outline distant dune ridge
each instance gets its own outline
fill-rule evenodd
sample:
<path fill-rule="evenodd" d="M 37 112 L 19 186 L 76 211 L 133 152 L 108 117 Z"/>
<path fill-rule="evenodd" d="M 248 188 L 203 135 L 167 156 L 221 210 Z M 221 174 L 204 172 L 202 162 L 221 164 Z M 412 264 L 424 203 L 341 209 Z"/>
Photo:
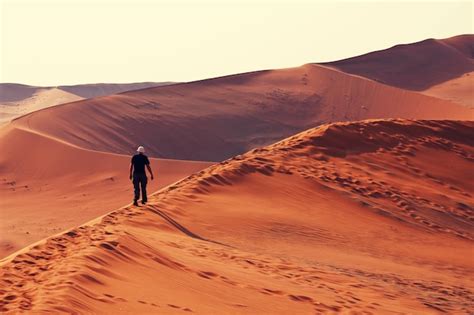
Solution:
<path fill-rule="evenodd" d="M 21 101 L 34 95 L 35 92 L 40 89 L 59 89 L 76 95 L 82 98 L 91 98 L 133 90 L 159 86 L 161 85 L 172 84 L 171 82 L 142 82 L 138 83 L 108 83 L 86 84 L 73 85 L 51 86 L 34 86 L 12 83 L 0 83 L 0 103 Z"/>
<path fill-rule="evenodd" d="M 119 93 L 128 91 L 141 89 L 172 84 L 172 82 L 141 82 L 137 83 L 103 83 L 91 84 L 69 85 L 65 85 L 60 87 L 61 89 L 80 96 L 84 98 L 90 98 L 97 97 Z"/>
<path fill-rule="evenodd" d="M 367 54 L 324 64 L 336 67 L 345 72 L 362 76 L 390 85 L 405 89 L 422 91 L 434 85 L 451 80 L 468 72 L 474 71 L 474 35 L 463 35 L 441 40 L 429 39 L 411 44 L 397 45 L 389 49 L 373 52 Z"/>
<path fill-rule="evenodd" d="M 473 89 L 474 83 L 473 79 L 474 63 L 474 34 L 456 36 L 451 38 L 438 40 L 430 39 L 411 44 L 397 45 L 389 49 L 373 52 L 363 55 L 324 64 L 338 69 L 344 72 L 361 76 L 389 85 L 405 89 L 418 91 L 422 93 L 457 102 L 472 107 L 474 95 Z"/>
<path fill-rule="evenodd" d="M 288 310 L 300 314 L 316 312 L 367 311 L 378 314 L 390 312 L 436 314 L 442 312 L 467 314 L 472 308 L 472 259 L 466 253 L 472 249 L 472 199 L 473 189 L 470 176 L 465 170 L 473 169 L 474 155 L 474 122 L 385 120 L 330 124 L 306 131 L 268 147 L 260 148 L 215 165 L 161 191 L 152 197 L 148 206 L 139 208 L 125 207 L 85 225 L 48 239 L 3 261 L 0 272 L 3 284 L 10 288 L 1 292 L 1 311 L 104 313 L 176 313 L 184 311 L 205 314 L 213 313 L 288 314 Z"/>
<path fill-rule="evenodd" d="M 94 84 L 77 87 L 40 88 L 1 84 L 0 113 L 5 125 L 0 128 L 0 259 L 0 299 L 0 313 L 145 314 L 155 313 L 174 314 L 327 314 L 355 311 L 363 313 L 468 314 L 474 309 L 473 228 L 474 119 L 472 104 L 472 34 L 440 40 L 428 40 L 331 63 L 306 65 L 287 69 L 258 71 L 186 83 L 154 87 L 132 85 L 139 90 L 121 92 L 127 86 Z M 131 184 L 128 178 L 129 159 L 138 145 L 145 145 L 158 181 L 150 182 L 149 192 L 158 190 L 147 206 L 131 207 Z"/>
<path fill-rule="evenodd" d="M 350 121 L 373 118 L 441 119 L 474 119 L 472 100 L 472 83 L 474 35 L 461 35 L 449 39 L 437 40 L 431 39 L 412 44 L 398 45 L 389 49 L 330 63 L 310 64 L 295 68 L 252 72 L 192 82 L 147 88 L 148 83 L 140 83 L 133 85 L 104 85 L 100 84 L 60 87 L 81 97 L 88 97 L 129 88 L 141 88 L 139 90 L 89 99 L 35 112 L 20 118 L 16 123 L 27 126 L 48 135 L 88 149 L 124 154 L 141 141 L 148 144 L 149 153 L 156 157 L 208 161 L 219 161 L 263 145 L 267 145 L 296 133 L 320 124 L 338 121 Z M 17 94 L 25 95 L 24 90 L 18 88 Z"/>
<path fill-rule="evenodd" d="M 14 124 L 25 125 L 46 134 L 88 149 L 118 153 L 128 152 L 137 142 L 147 143 L 150 154 L 157 157 L 192 160 L 217 161 L 242 153 L 253 148 L 272 143 L 295 133 L 323 123 L 338 121 L 348 121 L 372 118 L 385 118 L 396 117 L 416 119 L 473 119 L 473 111 L 459 104 L 380 84 L 376 82 L 317 65 L 307 65 L 295 68 L 254 72 L 206 80 L 147 89 L 76 102 L 32 113 L 17 120 Z"/>
<path fill-rule="evenodd" d="M 6 123 L 15 118 L 29 113 L 38 110 L 54 106 L 60 104 L 67 103 L 87 98 L 97 97 L 132 90 L 170 84 L 166 82 L 161 83 L 145 82 L 143 83 L 119 84 L 89 84 L 51 87 L 41 87 L 10 83 L 0 83 L 0 125 Z"/>
<path fill-rule="evenodd" d="M 6 94 L 0 93 L 3 99 L 13 99 L 20 98 L 20 100 L 0 103 L 0 126 L 7 123 L 16 118 L 38 110 L 64 103 L 67 103 L 83 99 L 83 98 L 57 88 L 37 88 L 29 87 L 21 90 L 22 93 L 9 93 L 16 89 L 3 89 L 2 92 L 9 90 Z"/>

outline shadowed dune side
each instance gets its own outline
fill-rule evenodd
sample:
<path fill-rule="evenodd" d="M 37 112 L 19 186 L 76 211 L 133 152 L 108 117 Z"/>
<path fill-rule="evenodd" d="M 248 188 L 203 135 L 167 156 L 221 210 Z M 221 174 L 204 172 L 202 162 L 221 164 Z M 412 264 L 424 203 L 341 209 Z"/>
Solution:
<path fill-rule="evenodd" d="M 473 111 L 454 103 L 383 85 L 373 81 L 317 65 L 307 65 L 295 68 L 247 73 L 188 83 L 146 89 L 71 103 L 35 112 L 14 121 L 13 125 L 28 128 L 88 149 L 122 154 L 128 152 L 138 143 L 146 145 L 152 156 L 176 159 L 218 161 L 279 140 L 306 129 L 328 122 L 357 120 L 371 118 L 452 119 L 473 119 Z"/>
<path fill-rule="evenodd" d="M 439 84 L 460 77 L 465 74 L 474 71 L 474 35 L 468 34 L 440 40 L 430 39 L 414 43 L 395 46 L 391 48 L 337 61 L 322 64 L 336 68 L 344 72 L 361 76 L 389 85 L 409 90 L 422 91 Z"/>
<path fill-rule="evenodd" d="M 7 127 L 0 131 L 0 208 L 0 258 L 41 239 L 77 225 L 124 205 L 133 199 L 133 190 L 128 175 L 130 157 L 84 150 L 27 130 Z M 158 189 L 210 165 L 210 163 L 152 159 L 151 163 L 157 177 L 156 181 L 150 181 L 149 193 Z"/>
<path fill-rule="evenodd" d="M 470 34 L 466 34 L 464 35 L 460 35 L 444 39 L 438 40 L 441 42 L 456 49 L 468 58 L 473 59 L 474 57 L 474 35 Z"/>
<path fill-rule="evenodd" d="M 474 290 L 471 252 L 473 248 L 473 188 L 470 176 L 474 168 L 473 122 L 388 120 L 376 120 L 326 125 L 305 131 L 273 145 L 251 151 L 210 167 L 162 190 L 152 197 L 148 206 L 138 208 L 126 207 L 112 212 L 85 225 L 48 239 L 3 260 L 1 264 L 0 309 L 5 312 L 125 313 L 266 314 L 294 314 L 349 312 L 381 313 L 468 314 L 473 307 L 472 295 Z"/>
<path fill-rule="evenodd" d="M 40 87 L 24 85 L 23 84 L 7 83 L 0 83 L 0 103 L 9 102 L 20 101 L 27 98 L 30 98 Z"/>

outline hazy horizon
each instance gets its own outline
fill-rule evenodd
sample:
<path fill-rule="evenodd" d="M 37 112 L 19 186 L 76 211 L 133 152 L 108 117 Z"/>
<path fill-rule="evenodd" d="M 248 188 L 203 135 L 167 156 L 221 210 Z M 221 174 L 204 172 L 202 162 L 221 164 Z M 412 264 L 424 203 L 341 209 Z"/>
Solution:
<path fill-rule="evenodd" d="M 443 38 L 472 33 L 472 2 L 421 2 L 417 3 L 399 2 L 347 1 L 343 2 L 301 1 L 229 1 L 225 2 L 207 1 L 167 1 L 125 0 L 119 1 L 103 0 L 95 1 L 62 0 L 1 0 L 1 61 L 0 82 L 45 86 L 105 83 L 160 82 L 185 82 L 250 71 L 298 66 L 306 63 L 333 61 L 388 48 L 395 45 L 415 42 L 431 38 Z"/>

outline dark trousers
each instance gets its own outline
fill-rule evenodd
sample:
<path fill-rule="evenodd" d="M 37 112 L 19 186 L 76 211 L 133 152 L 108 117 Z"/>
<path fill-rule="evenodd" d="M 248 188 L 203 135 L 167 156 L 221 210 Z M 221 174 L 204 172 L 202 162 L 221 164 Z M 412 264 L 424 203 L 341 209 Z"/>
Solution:
<path fill-rule="evenodd" d="M 142 200 L 143 202 L 147 202 L 147 191 L 146 193 L 147 178 L 146 174 L 133 174 L 134 195 L 134 200 L 136 201 L 139 199 L 140 195 L 140 191 L 141 189 Z"/>

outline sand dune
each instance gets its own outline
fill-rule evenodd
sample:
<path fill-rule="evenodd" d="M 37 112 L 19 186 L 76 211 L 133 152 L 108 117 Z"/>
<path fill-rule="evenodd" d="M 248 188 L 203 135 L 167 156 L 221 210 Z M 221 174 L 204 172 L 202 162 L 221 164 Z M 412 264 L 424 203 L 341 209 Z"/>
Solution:
<path fill-rule="evenodd" d="M 83 98 L 90 98 L 97 97 L 130 91 L 153 87 L 166 85 L 173 84 L 172 82 L 141 82 L 137 83 L 101 83 L 91 84 L 69 85 L 64 85 L 60 87 L 63 90 L 80 96 Z"/>
<path fill-rule="evenodd" d="M 474 39 L 474 35 L 472 34 L 467 34 L 463 35 L 460 35 L 444 39 L 438 40 L 444 44 L 452 47 L 459 51 L 462 54 L 468 58 L 473 59 L 474 57 L 473 43 Z"/>
<path fill-rule="evenodd" d="M 36 241 L 64 230 L 78 225 L 130 202 L 132 198 L 132 187 L 128 177 L 129 157 L 85 150 L 70 145 L 35 133 L 31 130 L 6 127 L 0 133 L 0 209 L 0 258 Z M 152 164 L 158 179 L 150 183 L 150 193 L 209 165 L 209 163 L 152 159 Z"/>
<path fill-rule="evenodd" d="M 0 103 L 5 103 L 21 101 L 28 98 L 32 97 L 38 90 L 57 89 L 74 94 L 82 98 L 90 98 L 102 96 L 134 90 L 172 84 L 172 82 L 142 82 L 138 83 L 104 83 L 86 84 L 72 85 L 50 86 L 35 86 L 13 83 L 0 83 Z"/>
<path fill-rule="evenodd" d="M 228 314 L 301 314 L 345 312 L 436 314 L 440 313 L 467 314 L 473 309 L 472 297 L 474 288 L 472 264 L 473 234 L 472 217 L 474 188 L 471 179 L 474 157 L 473 122 L 437 121 L 377 120 L 326 125 L 299 134 L 271 146 L 255 150 L 220 163 L 162 190 L 154 196 L 148 206 L 139 208 L 125 207 L 82 226 L 48 239 L 3 260 L 0 271 L 2 287 L 0 305 L 2 311 L 135 314 L 163 313 Z"/>
<path fill-rule="evenodd" d="M 84 148 L 101 151 L 120 153 L 128 152 L 138 143 L 145 144 L 153 156 L 177 159 L 219 161 L 254 148 L 277 141 L 303 130 L 328 122 L 357 120 L 371 118 L 454 119 L 473 119 L 473 111 L 457 104 L 380 84 L 376 82 L 317 65 L 307 65 L 297 68 L 254 72 L 182 84 L 178 84 L 141 90 L 76 102 L 36 112 L 15 121 L 14 126 L 25 126 Z"/>
<path fill-rule="evenodd" d="M 389 85 L 410 90 L 423 91 L 431 87 L 460 77 L 467 73 L 474 71 L 474 35 L 461 35 L 454 37 L 440 40 L 430 39 L 415 43 L 395 46 L 390 48 L 338 61 L 322 64 L 336 68 L 344 72 L 361 76 Z"/>
<path fill-rule="evenodd" d="M 453 102 L 461 104 L 470 108 L 474 108 L 474 72 L 469 72 L 459 77 L 442 83 L 431 87 L 429 89 L 422 91 L 423 94 L 428 95 L 442 99 L 448 100 Z"/>
<path fill-rule="evenodd" d="M 468 314 L 473 308 L 473 216 L 474 128 L 472 102 L 472 34 L 441 40 L 429 40 L 322 65 L 311 64 L 296 68 L 252 72 L 187 83 L 148 88 L 151 83 L 68 86 L 43 88 L 1 83 L 0 116 L 4 121 L 24 115 L 0 129 L 0 257 L 11 254 L 0 261 L 0 313 L 61 313 L 148 314 L 152 313 L 241 314 L 300 314 L 349 312 L 370 313 Z M 151 156 L 190 160 L 151 160 L 159 180 L 150 183 L 149 192 L 170 185 L 154 195 L 146 207 L 124 206 L 132 199 L 128 172 L 129 157 L 138 143 L 146 146 Z M 373 118 L 454 119 L 461 121 L 380 120 L 327 124 L 336 121 L 352 121 Z M 191 161 L 218 161 L 235 156 L 201 171 L 212 163 Z M 261 147 L 290 136 L 277 144 Z M 141 89 L 120 94 L 128 88 Z"/>
<path fill-rule="evenodd" d="M 59 104 L 72 102 L 83 99 L 83 98 L 57 88 L 38 88 L 29 96 L 17 101 L 0 104 L 0 125 L 5 124 L 14 119 L 23 115 L 42 109 L 54 106 Z"/>
<path fill-rule="evenodd" d="M 6 83 L 0 83 L 0 125 L 4 124 L 18 117 L 34 111 L 54 106 L 59 104 L 72 102 L 83 99 L 113 94 L 127 91 L 165 85 L 170 83 L 161 83 L 145 82 L 143 83 L 117 84 L 90 84 L 50 87 L 41 87 L 18 84 Z"/>
<path fill-rule="evenodd" d="M 10 83 L 0 83 L 0 102 L 3 103 L 11 102 L 20 101 L 24 99 L 32 97 L 37 91 L 39 87 L 20 84 Z"/>

